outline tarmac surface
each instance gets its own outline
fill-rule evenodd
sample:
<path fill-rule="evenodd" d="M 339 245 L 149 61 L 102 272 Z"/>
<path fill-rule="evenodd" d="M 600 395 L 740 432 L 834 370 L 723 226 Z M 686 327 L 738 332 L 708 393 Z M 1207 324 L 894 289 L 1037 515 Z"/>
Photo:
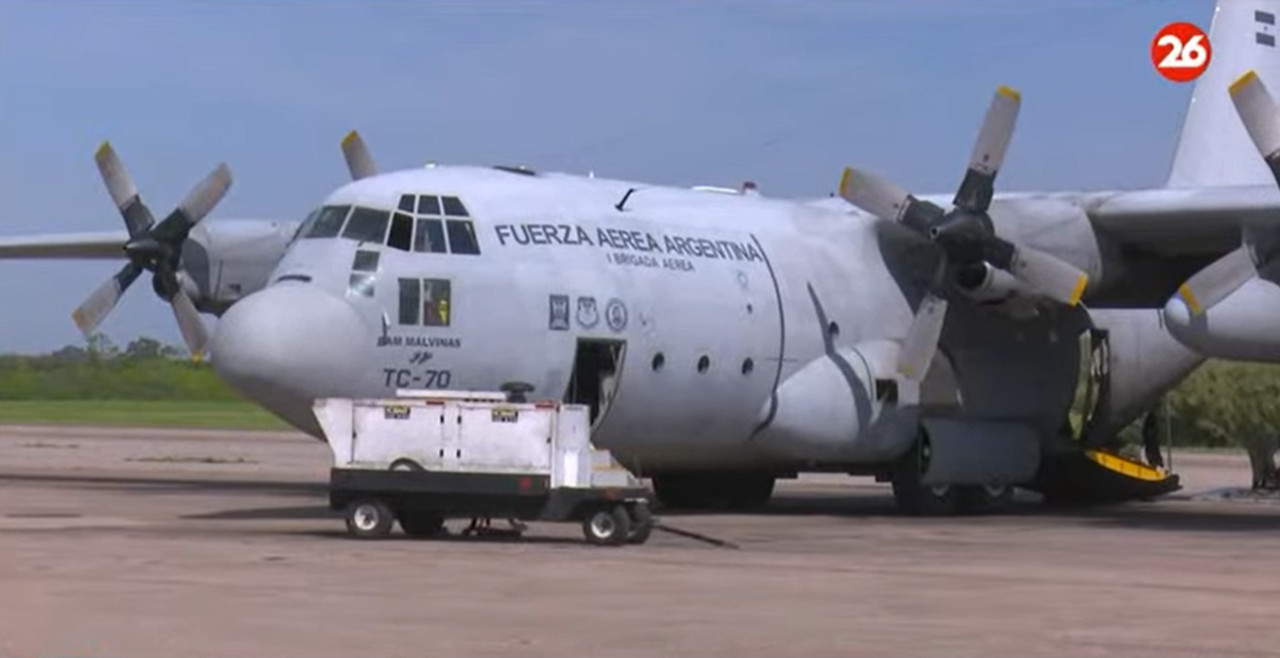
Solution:
<path fill-rule="evenodd" d="M 782 482 L 768 509 L 758 513 L 663 516 L 667 525 L 733 543 L 729 549 L 662 531 L 641 547 L 587 547 L 576 524 L 533 524 L 522 540 L 350 540 L 325 505 L 329 450 L 320 442 L 293 434 L 0 426 L 0 656 L 273 656 L 795 656 L 1273 656 L 1280 652 L 1280 503 L 1202 498 L 1197 492 L 1249 484 L 1244 455 L 1174 455 L 1187 488 L 1170 499 L 1083 511 L 1046 510 L 1028 496 L 1010 515 L 932 519 L 897 516 L 887 486 L 861 478 L 822 476 Z"/>

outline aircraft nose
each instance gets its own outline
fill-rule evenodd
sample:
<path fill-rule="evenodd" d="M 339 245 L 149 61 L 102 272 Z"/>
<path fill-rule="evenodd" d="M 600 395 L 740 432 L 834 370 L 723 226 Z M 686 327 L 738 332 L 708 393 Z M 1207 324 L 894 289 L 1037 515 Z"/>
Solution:
<path fill-rule="evenodd" d="M 306 432 L 319 436 L 319 428 L 312 415 L 311 406 L 315 398 L 341 394 L 343 385 L 360 378 L 359 346 L 366 333 L 360 317 L 346 301 L 308 284 L 285 283 L 271 286 L 248 296 L 233 305 L 219 320 L 210 347 L 212 365 L 218 375 L 239 392 Z"/>

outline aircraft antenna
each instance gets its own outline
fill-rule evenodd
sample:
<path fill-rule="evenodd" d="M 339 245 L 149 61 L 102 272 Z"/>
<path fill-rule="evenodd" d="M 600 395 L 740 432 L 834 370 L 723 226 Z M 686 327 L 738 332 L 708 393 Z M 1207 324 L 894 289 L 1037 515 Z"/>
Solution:
<path fill-rule="evenodd" d="M 636 188 L 629 188 L 620 201 L 613 207 L 620 212 L 624 211 L 624 207 L 629 198 L 636 190 Z"/>

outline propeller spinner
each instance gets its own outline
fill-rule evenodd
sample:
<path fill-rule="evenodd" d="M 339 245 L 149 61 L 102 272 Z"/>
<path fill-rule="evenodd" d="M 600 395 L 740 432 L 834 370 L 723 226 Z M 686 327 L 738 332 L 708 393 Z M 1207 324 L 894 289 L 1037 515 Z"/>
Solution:
<path fill-rule="evenodd" d="M 969 161 L 969 165 L 949 211 L 918 198 L 883 177 L 846 167 L 839 188 L 839 195 L 855 206 L 884 220 L 896 222 L 923 234 L 940 247 L 943 254 L 943 274 L 959 272 L 985 263 L 1007 272 L 1040 294 L 1069 305 L 1077 305 L 1087 284 L 1087 275 L 1076 267 L 1051 255 L 1003 239 L 996 234 L 988 212 L 994 193 L 994 183 L 1011 139 L 1020 104 L 1020 93 L 1004 86 L 998 88 L 986 114 Z M 904 343 L 899 360 L 899 371 L 909 379 L 922 379 L 936 351 L 948 305 L 941 284 L 945 279 L 939 275 L 930 287 L 919 307 Z"/>
<path fill-rule="evenodd" d="M 152 272 L 154 290 L 170 304 L 186 345 L 195 359 L 200 358 L 208 341 L 207 331 L 194 304 L 181 285 L 177 273 L 183 243 L 193 227 L 201 221 L 223 197 L 231 185 L 230 169 L 222 163 L 190 192 L 166 218 L 157 224 L 151 211 L 144 203 L 122 162 L 109 144 L 105 141 L 95 154 L 95 160 L 110 195 L 123 217 L 129 236 L 124 248 L 128 261 L 125 266 L 93 292 L 72 314 L 77 327 L 88 337 L 114 308 L 123 294 L 145 270 Z"/>

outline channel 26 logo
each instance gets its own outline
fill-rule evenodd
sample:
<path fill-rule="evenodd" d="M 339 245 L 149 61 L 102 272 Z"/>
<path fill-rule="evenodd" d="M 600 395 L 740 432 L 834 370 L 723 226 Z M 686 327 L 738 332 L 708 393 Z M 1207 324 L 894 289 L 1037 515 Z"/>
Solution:
<path fill-rule="evenodd" d="M 1208 36 L 1196 25 L 1185 22 L 1174 22 L 1165 26 L 1158 31 L 1152 41 L 1150 51 L 1152 62 L 1157 72 L 1169 80 L 1175 82 L 1188 82 L 1195 79 L 1203 73 L 1210 62 L 1212 51 Z"/>

